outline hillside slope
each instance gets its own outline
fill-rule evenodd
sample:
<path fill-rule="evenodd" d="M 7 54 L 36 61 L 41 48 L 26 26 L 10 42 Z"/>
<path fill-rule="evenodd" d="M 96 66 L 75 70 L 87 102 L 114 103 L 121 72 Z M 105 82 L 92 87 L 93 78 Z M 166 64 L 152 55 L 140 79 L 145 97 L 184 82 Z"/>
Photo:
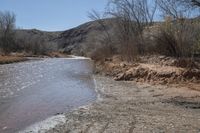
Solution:
<path fill-rule="evenodd" d="M 48 42 L 56 42 L 56 40 L 60 35 L 63 31 L 59 31 L 51 32 L 43 31 L 35 29 L 29 29 L 31 30 L 25 29 L 19 29 L 17 30 L 16 31 L 16 37 L 19 38 L 29 38 L 38 37 L 42 38 Z"/>
<path fill-rule="evenodd" d="M 49 45 L 49 47 L 52 47 L 52 44 L 60 51 L 71 54 L 80 55 L 85 55 L 86 51 L 84 51 L 84 48 L 89 46 L 94 44 L 90 44 L 96 42 L 102 35 L 103 37 L 104 30 L 100 24 L 96 21 L 91 21 L 74 28 L 67 30 L 63 31 L 51 32 L 41 31 L 36 29 L 26 30 L 16 30 L 17 38 L 32 38 L 36 37 L 43 38 Z M 105 25 L 105 28 L 107 28 L 107 30 L 112 30 L 112 26 L 110 26 L 110 21 L 111 23 L 112 19 L 106 19 L 102 21 Z"/>
<path fill-rule="evenodd" d="M 102 37 L 105 32 L 102 26 L 96 21 L 92 21 L 87 23 L 86 23 L 79 26 L 63 32 L 60 35 L 57 39 L 58 42 L 60 47 L 58 48 L 64 52 L 74 54 L 83 55 L 88 51 L 84 51 L 84 48 L 89 46 L 87 45 L 92 45 Z M 104 23 L 106 30 L 111 31 L 113 28 L 111 23 L 112 21 L 112 19 L 104 19 L 102 22 Z"/>

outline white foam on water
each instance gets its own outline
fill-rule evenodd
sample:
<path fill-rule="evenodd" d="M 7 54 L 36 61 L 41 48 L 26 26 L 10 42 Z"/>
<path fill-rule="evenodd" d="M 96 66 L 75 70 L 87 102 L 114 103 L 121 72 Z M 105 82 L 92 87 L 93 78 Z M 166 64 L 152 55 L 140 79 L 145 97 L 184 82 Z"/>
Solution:
<path fill-rule="evenodd" d="M 66 122 L 66 117 L 63 115 L 58 115 L 51 117 L 43 121 L 42 121 L 30 126 L 29 128 L 28 126 L 25 130 L 18 132 L 21 133 L 44 133 L 49 130 L 55 127 L 56 125 L 63 124 Z"/>

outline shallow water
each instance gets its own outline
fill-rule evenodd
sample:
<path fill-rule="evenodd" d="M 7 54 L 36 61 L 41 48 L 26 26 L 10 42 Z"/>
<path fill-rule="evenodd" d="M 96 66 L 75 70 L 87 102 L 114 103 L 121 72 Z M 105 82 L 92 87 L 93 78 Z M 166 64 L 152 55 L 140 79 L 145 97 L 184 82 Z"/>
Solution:
<path fill-rule="evenodd" d="M 94 88 L 94 82 L 92 78 L 92 64 L 90 60 L 82 59 L 46 59 L 42 60 L 32 61 L 27 62 L 5 65 L 0 65 L 0 132 L 10 133 L 15 132 L 21 130 L 34 123 L 45 119 L 51 116 L 62 113 L 66 112 L 79 106 L 87 104 L 95 100 L 96 96 Z"/>

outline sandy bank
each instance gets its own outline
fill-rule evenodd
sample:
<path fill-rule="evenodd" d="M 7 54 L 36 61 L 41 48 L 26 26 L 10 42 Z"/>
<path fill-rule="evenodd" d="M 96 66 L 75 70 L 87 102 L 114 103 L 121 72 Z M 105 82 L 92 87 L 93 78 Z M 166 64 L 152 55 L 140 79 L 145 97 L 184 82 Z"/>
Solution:
<path fill-rule="evenodd" d="M 78 109 L 69 113 L 65 114 L 66 119 L 65 123 L 58 124 L 57 126 L 47 131 L 43 129 L 43 132 L 54 133 L 64 133 L 68 132 L 77 133 L 104 133 L 113 132 L 117 133 L 148 132 L 191 132 L 198 133 L 200 130 L 200 91 L 191 90 L 186 88 L 169 88 L 165 86 L 152 86 L 145 84 L 140 85 L 133 82 L 115 81 L 109 78 L 100 76 L 96 76 L 97 86 L 98 93 L 101 95 L 101 99 L 91 105 L 86 106 Z"/>

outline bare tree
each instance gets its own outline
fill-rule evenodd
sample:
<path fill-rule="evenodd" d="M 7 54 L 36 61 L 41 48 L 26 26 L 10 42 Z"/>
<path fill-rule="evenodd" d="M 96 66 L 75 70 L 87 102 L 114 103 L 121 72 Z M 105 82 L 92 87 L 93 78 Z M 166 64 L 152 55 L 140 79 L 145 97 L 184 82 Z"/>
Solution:
<path fill-rule="evenodd" d="M 98 11 L 93 10 L 92 11 L 88 13 L 88 16 L 90 19 L 95 21 L 99 23 L 98 24 L 102 27 L 104 32 L 105 32 L 105 38 L 108 38 L 109 42 L 112 42 L 110 34 L 107 29 L 103 19 L 103 17 L 101 17 L 100 13 L 96 12 Z"/>
<path fill-rule="evenodd" d="M 189 4 L 194 7 L 200 7 L 200 0 L 180 0 L 182 3 Z"/>
<path fill-rule="evenodd" d="M 200 7 L 200 1 L 198 0 L 192 0 L 190 1 L 194 4 L 193 5 Z"/>
<path fill-rule="evenodd" d="M 113 34 L 111 30 L 113 27 L 113 19 L 105 19 L 106 15 L 105 13 L 102 15 L 96 11 L 94 10 L 92 10 L 92 11 L 88 13 L 88 17 L 92 20 L 93 20 L 96 25 L 96 22 L 98 26 L 96 27 L 100 27 L 100 28 L 102 32 L 101 34 L 97 36 L 91 35 L 90 36 L 87 40 L 88 44 L 92 44 L 91 43 L 93 44 L 86 47 L 84 48 L 88 49 L 92 49 L 92 51 L 90 51 L 90 56 L 94 59 L 102 59 L 110 56 L 116 53 L 116 48 L 113 43 L 113 38 L 112 34 Z"/>
<path fill-rule="evenodd" d="M 104 18 L 104 15 L 101 16 L 100 13 L 96 12 L 98 11 L 92 10 L 92 11 L 88 13 L 88 17 L 92 20 L 97 22 L 103 30 L 104 34 L 103 32 L 102 35 L 99 41 L 102 42 L 104 48 L 107 47 L 107 49 L 111 55 L 114 54 L 114 49 L 113 45 L 112 36 L 110 32 L 109 33 L 109 29 L 112 27 L 112 23 L 109 23 L 108 19 L 107 22 Z M 110 27 L 107 26 L 109 25 Z"/>
<path fill-rule="evenodd" d="M 118 52 L 129 61 L 131 61 L 135 59 L 138 54 L 144 54 L 144 46 L 145 44 L 144 31 L 148 29 L 148 27 L 152 26 L 157 7 L 157 0 L 152 1 L 146 0 L 109 0 L 107 7 L 107 9 L 104 14 L 107 17 L 112 18 L 112 26 L 114 30 L 111 34 L 107 29 L 109 29 L 105 26 L 104 19 L 100 18 L 100 14 L 95 11 L 92 11 L 89 15 L 90 18 L 97 21 L 105 31 L 105 37 L 103 42 L 105 45 L 105 41 L 108 45 L 106 46 L 110 47 L 110 51 L 115 51 L 112 49 L 118 47 Z M 108 25 L 111 26 L 111 24 Z"/>
<path fill-rule="evenodd" d="M 166 54 L 170 56 L 174 56 L 179 58 L 188 57 L 192 57 L 194 53 L 194 47 L 198 42 L 200 33 L 199 30 L 200 25 L 199 24 L 195 19 L 191 19 L 189 18 L 194 17 L 195 13 L 195 8 L 191 7 L 192 3 L 196 1 L 190 0 L 160 0 L 158 1 L 157 1 L 160 8 L 163 14 L 166 19 L 164 23 L 162 23 L 160 29 L 160 33 L 157 38 L 158 39 L 157 46 L 158 46 L 160 50 L 164 51 L 164 54 Z"/>
<path fill-rule="evenodd" d="M 120 47 L 123 56 L 124 55 L 129 60 L 134 60 L 135 56 L 138 54 L 144 54 L 144 47 L 145 43 L 144 38 L 144 32 L 147 28 L 153 24 L 154 16 L 157 6 L 156 1 L 151 2 L 147 0 L 110 0 L 109 5 L 109 7 L 107 13 L 113 17 L 116 18 L 116 36 L 118 38 L 118 42 L 121 46 Z M 154 4 L 152 3 L 155 2 Z"/>
<path fill-rule="evenodd" d="M 161 12 L 162 12 L 164 17 L 169 16 L 173 17 L 173 19 L 177 19 L 181 18 L 188 17 L 189 13 L 188 6 L 186 9 L 186 6 L 184 2 L 180 0 L 158 0 L 157 2 L 160 8 Z"/>
<path fill-rule="evenodd" d="M 189 18 L 198 16 L 199 15 L 198 10 L 200 6 L 200 1 L 198 0 L 158 0 L 157 2 L 164 17 L 169 16 L 173 17 L 175 19 Z"/>
<path fill-rule="evenodd" d="M 35 36 L 25 36 L 22 38 L 18 39 L 18 43 L 22 43 L 19 45 L 22 45 L 22 50 L 23 50 L 28 53 L 34 55 L 44 55 L 51 51 L 50 46 L 50 44 L 47 45 L 47 42 L 44 37 L 37 35 L 33 35 Z"/>
<path fill-rule="evenodd" d="M 0 46 L 5 54 L 9 53 L 10 52 L 14 49 L 14 45 L 15 31 L 14 33 L 15 25 L 15 20 L 16 22 L 15 16 L 14 14 L 7 11 L 5 12 L 0 12 Z"/>

